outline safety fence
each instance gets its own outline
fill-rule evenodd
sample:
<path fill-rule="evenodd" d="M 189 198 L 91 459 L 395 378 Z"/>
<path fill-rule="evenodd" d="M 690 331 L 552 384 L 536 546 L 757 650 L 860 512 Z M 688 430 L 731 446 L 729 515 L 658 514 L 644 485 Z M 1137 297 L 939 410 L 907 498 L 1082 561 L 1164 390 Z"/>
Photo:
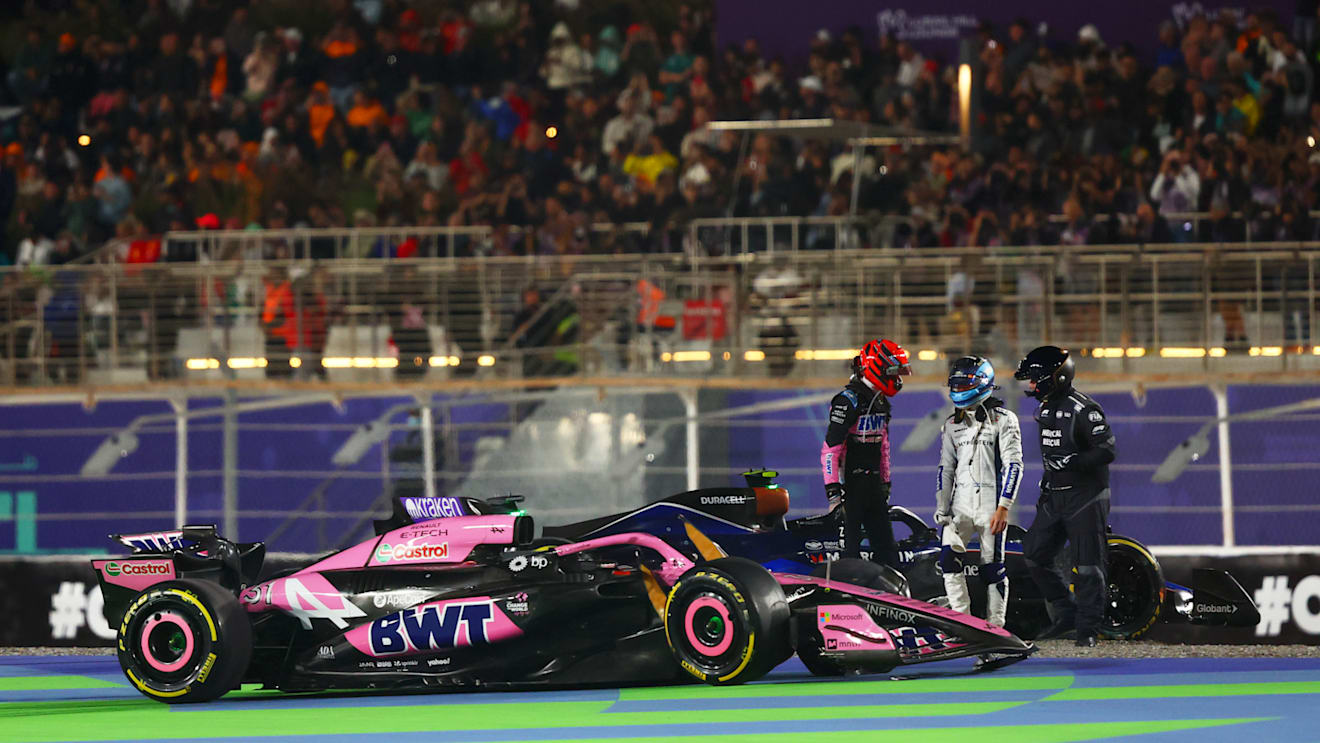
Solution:
<path fill-rule="evenodd" d="M 448 379 L 456 376 L 520 377 L 699 375 L 744 378 L 836 375 L 862 338 L 879 336 L 898 338 L 933 375 L 949 356 L 972 352 L 1010 358 L 1046 341 L 1075 350 L 1091 369 L 1115 372 L 1199 373 L 1218 369 L 1313 370 L 1320 368 L 1316 264 L 1320 243 L 1218 244 L 922 250 L 853 249 L 750 252 L 715 256 L 692 253 L 319 259 L 266 258 L 265 243 L 293 238 L 284 233 L 200 233 L 199 242 L 233 239 L 255 246 L 252 254 L 181 263 L 75 265 L 47 271 L 8 271 L 0 289 L 0 385 L 111 384 L 162 380 L 283 379 L 371 382 Z M 372 231 L 352 231 L 351 239 L 370 240 Z"/>
<path fill-rule="evenodd" d="M 605 390 L 589 388 L 459 395 L 392 396 L 380 393 L 344 398 L 318 393 L 260 398 L 160 397 L 101 401 L 89 409 L 82 399 L 4 404 L 0 442 L 0 553 L 88 552 L 113 548 L 106 534 L 159 530 L 185 523 L 214 523 L 230 538 L 267 540 L 276 551 L 323 552 L 370 535 L 372 519 L 386 516 L 392 495 L 473 496 L 526 495 L 526 509 L 542 524 L 563 524 L 623 511 L 690 488 L 739 484 L 741 471 L 762 466 L 778 470 L 792 498 L 792 517 L 818 513 L 826 508 L 818 460 L 831 390 L 668 390 L 640 386 Z M 1313 502 L 1320 386 L 1178 387 L 1135 391 L 1089 385 L 1084 374 L 1080 384 L 1106 407 L 1118 441 L 1118 459 L 1113 466 L 1113 528 L 1154 546 L 1211 551 L 1320 544 L 1320 505 Z M 905 389 L 893 402 L 893 502 L 929 516 L 945 393 L 928 388 Z M 1014 521 L 1029 525 L 1040 471 L 1031 402 L 1009 389 L 1004 399 L 1019 411 L 1026 448 L 1026 474 Z"/>

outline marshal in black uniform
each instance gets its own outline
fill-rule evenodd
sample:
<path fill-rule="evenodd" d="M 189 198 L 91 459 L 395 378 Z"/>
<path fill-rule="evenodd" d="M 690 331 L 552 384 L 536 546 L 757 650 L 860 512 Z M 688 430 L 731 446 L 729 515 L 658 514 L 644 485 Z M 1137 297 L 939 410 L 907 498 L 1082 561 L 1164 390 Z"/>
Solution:
<path fill-rule="evenodd" d="M 1049 604 L 1054 623 L 1038 639 L 1062 637 L 1075 631 L 1077 646 L 1094 646 L 1103 617 L 1106 595 L 1107 527 L 1110 498 L 1108 465 L 1115 459 L 1115 439 L 1099 403 L 1071 387 L 1076 368 L 1067 351 L 1045 345 L 1030 352 L 1021 362 L 1015 378 L 1033 383 L 1026 393 L 1041 401 L 1037 415 L 1044 472 L 1036 515 L 1022 545 L 1028 568 Z M 1074 545 L 1076 556 L 1075 601 L 1054 565 L 1066 541 Z"/>

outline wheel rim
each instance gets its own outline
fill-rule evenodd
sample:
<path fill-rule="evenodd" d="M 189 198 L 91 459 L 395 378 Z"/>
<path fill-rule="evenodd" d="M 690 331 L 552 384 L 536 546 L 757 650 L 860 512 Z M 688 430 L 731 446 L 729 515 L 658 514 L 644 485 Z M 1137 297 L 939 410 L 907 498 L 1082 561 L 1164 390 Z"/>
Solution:
<path fill-rule="evenodd" d="M 725 654 L 732 645 L 734 632 L 729 607 L 722 597 L 706 593 L 689 604 L 685 613 L 684 622 L 686 638 L 693 651 L 707 659 L 715 659 Z"/>
<path fill-rule="evenodd" d="M 193 657 L 196 644 L 194 630 L 185 618 L 173 611 L 155 612 L 141 625 L 139 646 L 143 658 L 152 669 L 165 674 L 172 674 L 185 667 Z"/>
<path fill-rule="evenodd" d="M 1108 605 L 1106 612 L 1106 622 L 1111 629 L 1119 629 L 1145 620 L 1147 612 L 1145 608 L 1154 588 L 1149 573 L 1142 561 L 1125 551 L 1117 551 L 1111 550 L 1108 565 L 1109 572 L 1107 590 Z"/>
<path fill-rule="evenodd" d="M 191 605 L 167 596 L 151 601 L 132 617 L 124 636 L 131 639 L 120 656 L 124 669 L 150 689 L 152 695 L 172 695 L 193 685 L 212 653 L 213 643 L 202 618 Z"/>

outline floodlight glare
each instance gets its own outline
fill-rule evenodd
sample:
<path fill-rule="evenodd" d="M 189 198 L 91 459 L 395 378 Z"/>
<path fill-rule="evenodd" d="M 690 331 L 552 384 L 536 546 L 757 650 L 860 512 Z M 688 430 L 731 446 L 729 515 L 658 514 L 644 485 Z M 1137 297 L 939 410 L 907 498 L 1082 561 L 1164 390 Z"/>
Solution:
<path fill-rule="evenodd" d="M 900 448 L 902 452 L 921 452 L 929 448 L 939 436 L 945 420 L 951 413 L 950 408 L 946 406 L 932 409 L 922 418 L 904 440 Z"/>
<path fill-rule="evenodd" d="M 108 437 L 104 440 L 93 454 L 84 464 L 81 470 L 81 475 L 85 477 L 97 477 L 107 475 L 120 459 L 135 451 L 138 446 L 138 437 L 132 432 L 126 430 Z"/>
<path fill-rule="evenodd" d="M 358 462 L 372 447 L 386 439 L 391 431 L 387 420 L 378 420 L 360 426 L 335 453 L 331 459 L 334 464 L 340 466 L 349 466 Z"/>
<path fill-rule="evenodd" d="M 1185 440 L 1171 451 L 1152 477 L 1152 482 L 1163 483 L 1170 482 L 1177 478 L 1188 465 L 1198 460 L 1209 451 L 1210 443 L 1204 428 L 1195 435 Z"/>

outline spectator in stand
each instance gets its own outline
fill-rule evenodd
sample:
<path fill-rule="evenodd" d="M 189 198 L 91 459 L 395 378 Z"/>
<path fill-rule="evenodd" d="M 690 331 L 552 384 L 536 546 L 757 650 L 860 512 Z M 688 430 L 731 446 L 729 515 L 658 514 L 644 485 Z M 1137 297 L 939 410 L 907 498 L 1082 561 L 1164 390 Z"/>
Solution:
<path fill-rule="evenodd" d="M 625 95 L 618 103 L 619 114 L 609 120 L 604 129 L 600 147 L 604 154 L 611 156 L 621 147 L 624 154 L 630 153 L 638 143 L 646 141 L 654 127 L 654 120 L 649 116 L 638 111 L 640 94 Z"/>
<path fill-rule="evenodd" d="M 117 155 L 106 155 L 102 156 L 101 163 L 103 176 L 97 178 L 93 191 L 99 202 L 99 216 L 102 226 L 111 229 L 127 214 L 132 202 L 132 189 L 122 175 Z"/>
<path fill-rule="evenodd" d="M 607 82 L 611 81 L 619 71 L 621 64 L 621 43 L 620 34 L 617 27 L 610 25 L 602 29 L 597 40 L 598 44 L 593 61 L 594 74 L 601 80 Z"/>
<path fill-rule="evenodd" d="M 666 97 L 672 99 L 678 92 L 683 84 L 689 81 L 692 76 L 694 57 L 688 48 L 688 43 L 682 32 L 676 30 L 670 35 L 671 45 L 671 53 L 661 65 L 658 78 L 661 85 L 665 87 Z"/>
<path fill-rule="evenodd" d="M 923 58 L 909 43 L 855 29 L 813 34 L 805 66 L 768 58 L 755 38 L 741 39 L 716 55 L 706 3 L 638 8 L 626 27 L 562 4 L 493 0 L 438 9 L 416 0 L 357 0 L 317 25 L 277 28 L 264 5 L 206 0 L 144 0 L 139 17 L 123 29 L 92 5 L 90 24 L 73 23 L 38 4 L 27 7 L 4 86 L 21 111 L 0 130 L 0 145 L 19 151 L 0 171 L 0 197 L 12 200 L 6 247 L 33 236 L 53 240 L 52 224 L 66 218 L 75 243 L 112 235 L 131 210 L 153 231 L 189 226 L 198 211 L 214 211 L 223 222 L 345 224 L 342 214 L 364 208 L 385 223 L 477 224 L 499 218 L 529 229 L 504 229 L 499 250 L 522 249 L 548 218 L 542 203 L 552 196 L 572 218 L 552 230 L 554 250 L 575 250 L 577 226 L 595 218 L 646 219 L 662 229 L 692 211 L 730 215 L 848 213 L 849 197 L 837 187 L 852 165 L 844 145 L 774 138 L 743 155 L 738 136 L 703 129 L 710 119 L 827 117 L 956 132 L 956 65 Z M 1221 240 L 1310 235 L 1320 175 L 1298 143 L 1320 135 L 1314 76 L 1313 8 L 1293 20 L 1266 12 L 1202 17 L 1132 32 L 1154 46 L 1150 61 L 1125 43 L 1106 44 L 1092 25 L 1078 30 L 1075 43 L 1043 45 L 1028 20 L 971 33 L 985 71 L 976 153 L 967 158 L 955 147 L 917 148 L 868 158 L 857 207 L 911 217 L 898 238 L 903 245 L 1150 241 L 1170 230 L 1167 213 L 1209 210 L 1198 234 Z M 125 168 L 75 197 L 73 183 L 93 183 L 93 152 L 113 155 Z M 310 18 L 326 6 L 311 0 L 281 0 Z M 56 182 L 56 199 L 45 198 L 47 180 Z M 1247 219 L 1231 216 L 1259 206 Z"/>
<path fill-rule="evenodd" d="M 424 141 L 418 146 L 416 155 L 404 171 L 403 178 L 410 181 L 415 176 L 420 174 L 424 179 L 428 188 L 437 191 L 445 187 L 448 177 L 448 166 L 439 160 L 435 143 L 428 141 Z"/>
<path fill-rule="evenodd" d="M 1183 213 L 1195 210 L 1198 201 L 1201 185 L 1200 176 L 1180 150 L 1174 149 L 1166 153 L 1158 173 L 1152 183 L 1149 195 L 1151 201 L 1159 204 L 1160 214 L 1167 220 L 1171 214 Z M 1181 229 L 1174 234 L 1182 234 Z"/>
<path fill-rule="evenodd" d="M 249 101 L 255 102 L 259 101 L 272 91 L 276 76 L 280 68 L 280 40 L 259 33 L 253 49 L 242 62 L 242 70 L 245 77 L 244 97 Z"/>
<path fill-rule="evenodd" d="M 321 51 L 325 60 L 322 66 L 329 86 L 330 97 L 338 110 L 348 111 L 350 102 L 355 100 L 355 94 L 361 81 L 362 66 L 359 54 L 360 47 L 358 33 L 355 27 L 341 21 L 333 27 L 322 42 Z"/>
<path fill-rule="evenodd" d="M 370 96 L 364 90 L 356 90 L 353 95 L 354 106 L 346 113 L 346 120 L 349 126 L 359 129 L 368 129 L 381 126 L 387 122 L 389 117 L 380 101 Z"/>

